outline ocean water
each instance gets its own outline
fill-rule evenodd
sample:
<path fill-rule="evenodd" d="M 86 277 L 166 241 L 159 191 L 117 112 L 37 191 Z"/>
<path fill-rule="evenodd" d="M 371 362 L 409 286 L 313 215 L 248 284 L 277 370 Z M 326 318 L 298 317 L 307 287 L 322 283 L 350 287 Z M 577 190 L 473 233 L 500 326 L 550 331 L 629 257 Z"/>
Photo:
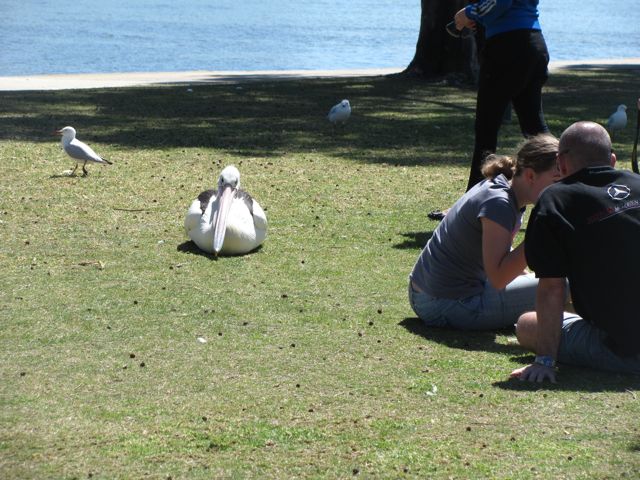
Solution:
<path fill-rule="evenodd" d="M 150 71 L 335 69 L 404 67 L 412 59 L 419 30 L 420 0 L 142 0 L 75 0 L 71 3 L 42 0 L 0 0 L 0 76 L 64 73 L 86 73 Z M 553 60 L 569 60 L 640 57 L 640 8 L 637 0 L 541 0 L 540 7 L 542 26 Z"/>

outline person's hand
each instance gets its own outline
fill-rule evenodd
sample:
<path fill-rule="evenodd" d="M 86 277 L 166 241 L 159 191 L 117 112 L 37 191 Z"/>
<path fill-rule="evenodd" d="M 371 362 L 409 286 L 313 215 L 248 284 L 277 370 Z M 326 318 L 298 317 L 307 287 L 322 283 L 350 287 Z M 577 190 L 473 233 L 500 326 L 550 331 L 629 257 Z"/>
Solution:
<path fill-rule="evenodd" d="M 475 30 L 475 22 L 467 17 L 465 13 L 465 9 L 463 8 L 457 12 L 454 18 L 456 29 L 460 31 L 464 29 L 465 27 L 470 29 Z"/>
<path fill-rule="evenodd" d="M 533 364 L 514 370 L 509 377 L 513 378 L 517 378 L 522 381 L 536 382 L 540 383 L 548 378 L 552 383 L 556 383 L 556 373 L 555 368 L 533 363 Z"/>

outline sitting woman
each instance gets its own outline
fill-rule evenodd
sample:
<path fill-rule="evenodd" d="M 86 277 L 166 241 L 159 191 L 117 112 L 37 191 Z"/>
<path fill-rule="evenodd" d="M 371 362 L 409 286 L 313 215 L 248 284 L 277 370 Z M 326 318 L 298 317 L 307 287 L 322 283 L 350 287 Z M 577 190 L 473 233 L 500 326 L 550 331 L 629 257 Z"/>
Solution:
<path fill-rule="evenodd" d="M 556 163 L 558 140 L 549 134 L 529 138 L 521 145 L 516 158 L 494 155 L 488 156 L 481 171 L 486 178 L 463 195 L 454 205 L 438 226 L 417 261 L 410 275 L 409 298 L 414 312 L 429 326 L 472 330 L 495 329 L 513 326 L 521 314 L 534 309 L 537 280 L 532 274 L 525 274 L 524 242 L 512 250 L 512 241 L 519 230 L 526 205 L 535 203 L 543 189 L 561 178 Z"/>

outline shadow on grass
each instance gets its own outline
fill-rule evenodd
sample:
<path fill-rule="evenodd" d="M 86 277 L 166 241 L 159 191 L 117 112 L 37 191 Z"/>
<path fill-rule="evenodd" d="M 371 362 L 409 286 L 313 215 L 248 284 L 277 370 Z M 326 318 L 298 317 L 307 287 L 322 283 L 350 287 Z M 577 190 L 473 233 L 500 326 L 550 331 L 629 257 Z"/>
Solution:
<path fill-rule="evenodd" d="M 238 81 L 234 83 L 181 85 L 85 90 L 18 92 L 0 92 L 3 113 L 0 117 L 0 139 L 37 142 L 55 142 L 52 131 L 68 124 L 78 128 L 78 137 L 89 143 L 98 142 L 129 148 L 168 148 L 195 147 L 220 149 L 242 156 L 277 156 L 283 153 L 317 151 L 328 155 L 345 156 L 360 162 L 398 165 L 467 164 L 473 141 L 475 91 L 469 86 L 454 86 L 444 83 L 378 76 L 372 77 L 328 79 L 292 79 L 284 81 Z M 617 69 L 592 71 L 582 70 L 553 72 L 544 91 L 545 114 L 553 132 L 557 134 L 571 122 L 580 119 L 605 120 L 616 105 L 636 98 L 637 71 Z M 351 119 L 339 134 L 334 133 L 325 117 L 329 108 L 343 98 L 349 98 L 354 108 Z M 520 134 L 514 126 L 512 136 Z"/>
<path fill-rule="evenodd" d="M 400 234 L 406 239 L 400 243 L 393 245 L 393 248 L 398 249 L 423 249 L 424 247 L 433 235 L 433 231 L 426 232 L 409 232 Z"/>
<path fill-rule="evenodd" d="M 49 176 L 49 179 L 67 179 L 82 178 L 86 178 L 86 175 L 85 177 L 79 176 L 75 174 L 71 175 L 72 174 L 53 174 Z"/>
<path fill-rule="evenodd" d="M 549 382 L 539 383 L 528 382 L 517 379 L 509 379 L 492 383 L 495 387 L 506 390 L 523 391 L 536 391 L 541 389 L 550 390 L 594 392 L 623 392 L 628 391 L 631 396 L 633 390 L 640 390 L 640 376 L 607 372 L 566 365 L 560 365 L 557 376 L 557 383 L 553 384 Z M 528 354 L 524 356 L 511 359 L 525 365 L 531 364 L 534 360 L 534 354 Z"/>
<path fill-rule="evenodd" d="M 629 446 L 629 451 L 637 453 L 640 453 L 640 436 L 633 441 L 631 443 Z"/>
<path fill-rule="evenodd" d="M 597 371 L 589 369 L 565 365 L 561 365 L 558 374 L 558 383 L 554 384 L 547 382 L 541 384 L 537 383 L 524 382 L 517 379 L 507 379 L 492 383 L 494 387 L 506 390 L 522 391 L 553 390 L 593 392 L 622 392 L 629 391 L 631 395 L 634 390 L 640 390 L 640 376 Z M 523 365 L 530 365 L 534 359 L 534 355 L 525 351 L 517 345 L 508 345 L 497 343 L 495 339 L 498 333 L 510 333 L 510 330 L 494 331 L 482 331 L 478 332 L 426 327 L 420 319 L 408 317 L 398 324 L 414 334 L 449 347 L 471 351 L 482 351 L 511 354 L 510 361 Z M 510 372 L 505 372 L 506 377 Z"/>
<path fill-rule="evenodd" d="M 491 384 L 495 387 L 506 390 L 521 391 L 536 391 L 541 389 L 550 390 L 591 392 L 622 392 L 636 390 L 640 389 L 640 379 L 636 376 L 631 375 L 615 374 L 574 367 L 562 366 L 558 372 L 557 383 L 553 384 L 549 382 L 539 383 L 535 383 L 523 381 L 516 379 L 508 379 Z"/>
<path fill-rule="evenodd" d="M 262 245 L 258 246 L 253 250 L 245 254 L 233 255 L 215 256 L 199 249 L 193 241 L 189 240 L 178 245 L 176 249 L 178 252 L 195 255 L 202 256 L 208 258 L 212 260 L 218 260 L 225 257 L 234 257 L 246 255 L 250 255 L 258 252 L 262 249 Z"/>
<path fill-rule="evenodd" d="M 283 81 L 242 81 L 226 84 L 196 84 L 189 93 L 185 85 L 86 90 L 23 92 L 0 92 L 0 98 L 5 114 L 0 117 L 0 140 L 10 139 L 44 142 L 56 141 L 50 131 L 72 124 L 78 131 L 78 138 L 88 143 L 98 142 L 130 148 L 156 148 L 189 147 L 214 148 L 245 156 L 275 156 L 287 152 L 319 151 L 324 153 L 349 156 L 358 161 L 404 165 L 428 164 L 445 160 L 449 163 L 458 160 L 450 158 L 452 148 L 458 148 L 462 140 L 454 132 L 471 131 L 474 113 L 474 92 L 470 89 L 414 80 L 392 79 L 379 76 L 344 79 L 299 79 Z M 353 106 L 352 118 L 340 132 L 334 132 L 326 118 L 329 108 L 343 98 L 349 98 Z M 398 155 L 398 151 L 407 148 L 421 150 L 414 155 Z M 472 138 L 464 138 L 470 147 Z"/>
<path fill-rule="evenodd" d="M 307 152 L 311 149 L 343 156 L 346 147 L 350 157 L 361 162 L 385 162 L 401 165 L 427 165 L 431 163 L 466 163 L 472 146 L 475 93 L 473 87 L 403 78 L 377 77 L 346 78 L 237 81 L 233 83 L 184 85 L 125 88 L 28 92 L 0 92 L 0 140 L 56 141 L 50 132 L 65 125 L 76 126 L 80 140 L 118 145 L 127 148 L 202 147 L 218 148 L 240 155 L 276 156 L 283 152 Z M 591 70 L 553 72 L 544 93 L 545 113 L 554 131 L 577 119 L 605 120 L 613 107 L 634 93 L 640 71 L 631 69 Z M 353 106 L 352 117 L 339 136 L 334 134 L 326 118 L 329 108 L 342 98 L 349 98 Z M 576 103 L 574 96 L 578 93 L 590 102 Z M 615 101 L 602 92 L 615 92 Z M 404 149 L 409 149 L 411 154 L 398 155 Z M 595 118 L 593 111 L 603 118 Z"/>
<path fill-rule="evenodd" d="M 472 351 L 482 351 L 513 354 L 523 353 L 522 349 L 516 345 L 507 345 L 498 343 L 495 341 L 497 333 L 510 334 L 511 330 L 481 331 L 464 331 L 442 328 L 434 328 L 425 326 L 423 322 L 418 318 L 407 317 L 398 324 L 410 332 L 429 340 L 454 348 Z"/>
<path fill-rule="evenodd" d="M 208 258 L 212 260 L 218 260 L 218 257 L 208 253 L 198 248 L 196 244 L 192 240 L 187 240 L 177 246 L 176 250 L 179 252 L 189 254 L 201 256 Z"/>

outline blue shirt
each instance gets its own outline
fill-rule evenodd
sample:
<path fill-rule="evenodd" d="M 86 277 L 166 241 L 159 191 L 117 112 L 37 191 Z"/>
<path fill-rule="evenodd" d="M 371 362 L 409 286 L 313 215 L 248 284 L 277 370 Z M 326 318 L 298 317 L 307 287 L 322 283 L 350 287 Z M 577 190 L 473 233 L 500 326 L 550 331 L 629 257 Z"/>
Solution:
<path fill-rule="evenodd" d="M 468 5 L 465 9 L 465 15 L 470 19 L 482 25 L 485 29 L 485 35 L 487 39 L 497 34 L 520 29 L 541 30 L 541 27 L 539 23 L 538 0 L 482 0 L 477 3 Z"/>

